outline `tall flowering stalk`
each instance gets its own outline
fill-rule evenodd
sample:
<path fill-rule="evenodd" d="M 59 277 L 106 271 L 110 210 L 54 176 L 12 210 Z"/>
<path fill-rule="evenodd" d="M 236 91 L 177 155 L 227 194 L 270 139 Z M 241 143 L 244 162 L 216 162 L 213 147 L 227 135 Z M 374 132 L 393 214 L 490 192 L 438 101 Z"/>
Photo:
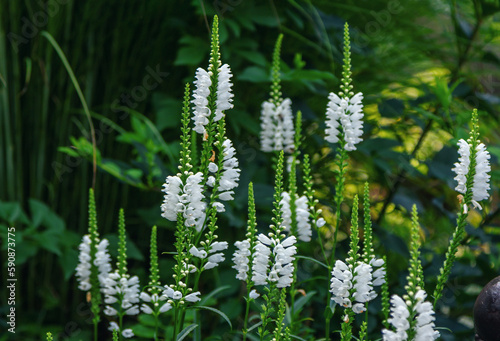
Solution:
<path fill-rule="evenodd" d="M 427 295 L 423 288 L 424 280 L 421 264 L 419 259 L 420 253 L 420 228 L 418 222 L 418 216 L 415 204 L 412 211 L 412 227 L 410 252 L 411 254 L 409 274 L 407 280 L 408 284 L 405 287 L 407 294 L 402 297 L 394 294 L 391 299 L 391 316 L 387 322 L 392 326 L 392 330 L 388 328 L 382 330 L 383 341 L 428 341 L 437 339 L 440 335 L 435 329 L 433 308 L 431 303 L 425 300 Z"/>
<path fill-rule="evenodd" d="M 326 114 L 326 123 L 325 140 L 332 143 L 338 143 L 340 148 L 335 158 L 335 163 L 337 167 L 335 174 L 336 181 L 334 198 L 336 209 L 336 221 L 331 259 L 324 259 L 331 270 L 333 269 L 338 232 L 341 221 L 341 205 L 344 199 L 344 193 L 345 180 L 348 163 L 348 152 L 356 149 L 355 145 L 361 141 L 363 123 L 362 119 L 364 115 L 362 111 L 363 106 L 361 102 L 363 97 L 362 93 L 354 94 L 353 89 L 352 81 L 349 27 L 345 22 L 344 31 L 343 68 L 340 88 L 341 90 L 338 94 L 330 93 Z M 326 339 L 328 340 L 332 311 L 327 311 L 325 320 L 326 324 Z"/>
<path fill-rule="evenodd" d="M 257 236 L 258 241 L 255 247 L 255 257 L 253 261 L 252 270 L 253 274 L 252 279 L 255 285 L 270 285 L 265 287 L 266 294 L 263 297 L 265 302 L 262 306 L 261 318 L 262 324 L 259 328 L 260 340 L 264 340 L 269 333 L 268 326 L 276 312 L 275 306 L 278 301 L 280 305 L 285 305 L 286 293 L 281 293 L 292 284 L 294 268 L 293 262 L 296 251 L 296 238 L 293 236 L 287 236 L 283 233 L 284 229 L 280 202 L 283 189 L 284 153 L 282 150 L 279 155 L 276 171 L 273 217 L 270 227 L 271 232 L 267 235 L 261 233 Z M 283 336 L 282 333 L 284 312 L 279 309 L 276 319 L 276 328 L 274 331 L 274 337 L 277 341 Z"/>
<path fill-rule="evenodd" d="M 349 249 L 348 257 L 345 261 L 337 260 L 331 274 L 331 282 L 330 291 L 332 295 L 332 300 L 345 309 L 341 331 L 341 339 L 346 341 L 352 339 L 352 321 L 355 314 L 359 314 L 367 310 L 366 303 L 372 300 L 377 296 L 374 287 L 382 284 L 384 271 L 374 270 L 383 266 L 383 261 L 372 256 L 364 259 L 359 253 L 358 203 L 358 196 L 356 195 L 353 202 L 351 222 L 350 251 Z M 371 243 L 369 245 L 365 244 L 365 258 L 366 256 L 366 251 L 372 248 Z M 368 262 L 364 261 L 368 258 Z"/>
<path fill-rule="evenodd" d="M 457 180 L 458 184 L 455 189 L 460 193 L 459 198 L 462 206 L 458 214 L 457 221 L 457 225 L 448 248 L 443 266 L 440 270 L 434 294 L 434 308 L 442 295 L 445 283 L 447 281 L 456 258 L 456 254 L 458 247 L 464 238 L 466 221 L 469 207 L 483 209 L 478 202 L 489 198 L 488 190 L 490 189 L 489 181 L 491 168 L 489 163 L 490 155 L 485 146 L 479 139 L 479 129 L 477 109 L 473 109 L 471 124 L 471 130 L 467 141 L 461 139 L 458 141 L 459 151 L 459 161 L 452 170 L 458 175 L 453 179 Z"/>
<path fill-rule="evenodd" d="M 242 330 L 243 340 L 246 340 L 248 332 L 248 317 L 251 302 L 260 296 L 253 287 L 254 283 L 252 279 L 251 267 L 253 263 L 255 251 L 255 247 L 257 243 L 257 239 L 256 235 L 257 229 L 256 214 L 253 184 L 251 181 L 248 188 L 248 216 L 246 240 L 234 242 L 237 249 L 234 253 L 233 260 L 234 264 L 233 268 L 238 271 L 236 278 L 246 282 L 247 293 L 245 297 L 246 305 L 244 321 L 244 325 Z"/>
<path fill-rule="evenodd" d="M 120 208 L 119 217 L 119 237 L 118 252 L 117 269 L 109 275 L 105 282 L 105 290 L 104 288 L 106 308 L 104 312 L 107 316 L 118 317 L 118 323 L 114 322 L 110 322 L 110 330 L 118 330 L 120 333 L 120 341 L 122 337 L 129 338 L 134 336 L 133 332 L 130 328 L 123 329 L 123 317 L 127 315 L 139 315 L 139 280 L 137 276 L 129 276 L 127 266 L 125 224 L 124 210 Z"/>
<path fill-rule="evenodd" d="M 93 189 L 89 189 L 89 204 L 88 208 L 89 218 L 89 234 L 83 236 L 81 244 L 79 246 L 79 262 L 76 269 L 76 274 L 79 284 L 78 288 L 87 292 L 87 299 L 91 304 L 91 311 L 93 315 L 92 319 L 94 326 L 94 339 L 97 340 L 97 326 L 100 320 L 100 306 L 102 299 L 101 294 L 110 271 L 111 271 L 110 258 L 107 248 L 109 244 L 107 239 L 100 240 L 98 231 L 96 207 L 94 193 Z"/>
<path fill-rule="evenodd" d="M 291 101 L 289 98 L 283 99 L 281 90 L 280 65 L 280 53 L 283 36 L 281 33 L 276 42 L 273 54 L 272 71 L 272 81 L 270 99 L 262 103 L 261 118 L 261 129 L 260 138 L 262 151 L 267 152 L 280 151 L 282 150 L 291 154 L 294 150 L 294 133 L 293 115 L 291 107 Z"/>
<path fill-rule="evenodd" d="M 186 303 L 195 303 L 201 299 L 198 284 L 202 272 L 214 268 L 225 259 L 222 251 L 228 248 L 227 242 L 219 241 L 216 232 L 218 227 L 217 214 L 226 210 L 223 202 L 233 200 L 234 190 L 238 185 L 240 171 L 235 149 L 225 133 L 225 111 L 232 108 L 231 71 L 227 64 L 222 65 L 219 50 L 218 19 L 216 15 L 213 22 L 210 57 L 208 70 L 200 68 L 196 71 L 195 89 L 191 100 L 189 84 L 186 86 L 182 116 L 181 155 L 179 173 L 167 177 L 164 187 L 165 196 L 162 208 L 162 216 L 171 221 L 176 221 L 175 243 L 176 253 L 174 257 L 176 261 L 174 268 L 174 284 L 165 286 L 164 293 L 168 303 L 174 308 L 174 326 L 172 338 L 176 338 L 183 328 L 186 310 Z M 197 138 L 201 134 L 201 152 L 198 161 L 193 152 L 197 147 Z M 195 311 L 195 323 L 198 316 Z M 199 134 L 192 135 L 192 130 Z M 194 127 L 189 126 L 193 121 Z"/>
<path fill-rule="evenodd" d="M 145 290 L 141 292 L 140 297 L 141 303 L 141 311 L 146 314 L 152 315 L 155 320 L 155 326 L 154 339 L 157 340 L 158 338 L 159 315 L 170 310 L 172 307 L 171 303 L 166 302 L 167 298 L 166 296 L 162 295 L 163 290 L 160 287 L 157 247 L 157 227 L 153 226 L 151 234 L 150 249 L 150 270 L 149 283 Z"/>

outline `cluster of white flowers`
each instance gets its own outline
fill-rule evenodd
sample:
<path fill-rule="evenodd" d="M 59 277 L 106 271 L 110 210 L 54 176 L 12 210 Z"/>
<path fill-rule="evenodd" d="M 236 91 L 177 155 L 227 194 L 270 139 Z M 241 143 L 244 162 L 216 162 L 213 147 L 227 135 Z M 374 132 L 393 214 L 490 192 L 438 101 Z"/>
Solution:
<path fill-rule="evenodd" d="M 209 122 L 209 118 L 211 114 L 210 110 L 208 107 L 208 97 L 210 94 L 210 87 L 212 84 L 211 77 L 213 72 L 198 68 L 195 75 L 196 79 L 194 83 L 196 87 L 193 94 L 194 113 L 193 120 L 195 125 L 194 130 L 198 133 L 203 134 L 207 133 L 205 127 Z M 216 121 L 220 120 L 223 116 L 223 111 L 233 108 L 232 99 L 234 95 L 231 92 L 231 88 L 232 84 L 230 80 L 232 76 L 229 65 L 225 64 L 218 69 L 217 92 L 216 108 L 213 120 Z"/>
<path fill-rule="evenodd" d="M 136 304 L 139 303 L 139 280 L 137 276 L 130 277 L 128 274 L 120 275 L 117 271 L 110 274 L 109 275 L 105 282 L 105 287 L 103 291 L 105 295 L 104 301 L 107 305 L 104 311 L 105 314 L 109 316 L 117 316 L 118 312 L 112 305 L 117 302 L 126 315 L 135 315 L 139 314 L 139 306 Z"/>
<path fill-rule="evenodd" d="M 232 144 L 231 140 L 225 139 L 223 143 L 223 168 L 218 189 L 219 193 L 219 199 L 225 201 L 233 200 L 234 190 L 232 189 L 237 188 L 240 174 L 239 163 L 236 157 L 236 151 Z M 212 162 L 209 165 L 209 171 L 212 173 L 218 172 L 218 166 Z M 213 204 L 217 209 L 218 212 L 224 212 L 225 209 L 222 203 L 217 202 Z M 212 175 L 207 178 L 207 185 L 213 187 L 215 183 L 215 177 Z"/>
<path fill-rule="evenodd" d="M 339 133 L 340 135 L 339 125 L 341 125 L 343 133 L 343 137 L 345 142 L 345 150 L 351 151 L 356 149 L 355 145 L 362 141 L 361 136 L 363 132 L 363 123 L 362 119 L 364 115 L 362 111 L 363 106 L 362 104 L 363 94 L 360 92 L 350 98 L 346 96 L 341 98 L 332 92 L 329 96 L 329 101 L 326 114 L 327 119 L 326 122 L 327 127 L 325 140 L 332 143 L 337 143 L 339 140 Z"/>
<path fill-rule="evenodd" d="M 201 300 L 200 296 L 201 294 L 199 291 L 191 293 L 187 295 L 183 296 L 182 292 L 177 290 L 175 290 L 171 287 L 166 285 L 163 294 L 167 299 L 168 300 L 167 302 L 171 304 L 175 301 L 180 301 L 184 302 L 185 301 L 195 303 L 193 302 L 197 302 Z"/>
<path fill-rule="evenodd" d="M 298 234 L 297 238 L 302 241 L 307 242 L 311 240 L 312 233 L 311 226 L 309 219 L 310 214 L 308 208 L 308 201 L 307 197 L 303 195 L 303 196 L 296 198 L 295 203 L 296 208 L 297 234 Z M 280 202 L 282 212 L 283 222 L 283 226 L 285 227 L 285 231 L 289 232 L 292 224 L 292 214 L 290 204 L 291 198 L 289 193 L 284 191 L 282 194 L 282 199 Z"/>
<path fill-rule="evenodd" d="M 433 321 L 435 320 L 433 308 L 431 303 L 425 300 L 426 296 L 427 296 L 424 290 L 418 290 L 415 296 L 416 303 L 414 309 L 416 315 L 415 336 L 414 341 L 424 341 L 435 340 L 440 336 L 439 332 L 434 330 L 435 325 Z M 407 304 L 402 298 L 395 294 L 391 299 L 391 317 L 387 321 L 394 327 L 395 331 L 384 329 L 382 331 L 383 341 L 404 341 L 408 339 L 407 331 L 409 330 L 410 326 L 409 318 L 410 316 L 410 312 Z"/>
<path fill-rule="evenodd" d="M 206 204 L 203 200 L 204 198 L 202 182 L 203 174 L 200 172 L 189 175 L 184 186 L 179 176 L 168 176 L 164 185 L 162 191 L 166 193 L 164 197 L 164 201 L 161 207 L 163 217 L 171 221 L 176 221 L 178 213 L 182 213 L 185 219 L 185 225 L 189 227 L 195 226 L 198 231 L 202 229 L 206 214 Z"/>
<path fill-rule="evenodd" d="M 236 278 L 243 281 L 247 280 L 249 268 L 249 258 L 251 254 L 250 245 L 250 240 L 244 240 L 242 241 L 235 241 L 235 245 L 237 249 L 234 253 L 232 259 L 234 263 L 233 268 L 238 271 Z"/>
<path fill-rule="evenodd" d="M 265 152 L 279 151 L 283 150 L 286 152 L 291 153 L 294 148 L 294 136 L 295 134 L 293 120 L 293 116 L 291 108 L 291 100 L 287 97 L 277 106 L 273 103 L 265 100 L 262 105 L 261 116 L 261 131 L 260 135 L 261 141 L 261 149 Z"/>
<path fill-rule="evenodd" d="M 265 285 L 271 282 L 276 282 L 278 288 L 282 288 L 290 286 L 293 280 L 293 273 L 294 269 L 293 262 L 296 251 L 296 240 L 295 236 L 290 236 L 282 240 L 276 239 L 272 239 L 263 234 L 259 234 L 257 243 L 255 247 L 255 257 L 253 261 L 253 274 L 252 279 L 255 285 Z M 270 262 L 271 255 L 273 258 Z"/>
<path fill-rule="evenodd" d="M 478 202 L 489 198 L 488 190 L 490 189 L 489 181 L 490 177 L 489 173 L 491 169 L 489 161 L 490 155 L 483 143 L 480 143 L 476 148 L 476 162 L 475 171 L 472 188 L 472 203 L 475 208 L 483 209 Z M 458 175 L 454 178 L 458 183 L 455 189 L 460 193 L 465 194 L 467 190 L 466 184 L 467 180 L 466 176 L 469 171 L 471 153 L 470 152 L 471 147 L 469 143 L 462 139 L 461 138 L 458 142 L 460 158 L 459 156 L 459 162 L 455 163 L 455 166 L 452 170 Z M 467 213 L 467 207 L 464 203 L 464 213 Z"/>
<path fill-rule="evenodd" d="M 373 289 L 373 286 L 385 283 L 384 277 L 385 271 L 382 267 L 384 261 L 380 259 L 372 259 L 369 264 L 362 262 L 358 262 L 355 268 L 350 264 L 348 265 L 341 260 L 337 260 L 333 269 L 332 274 L 330 290 L 333 296 L 332 299 L 338 304 L 346 308 L 352 308 L 353 312 L 359 314 L 366 310 L 364 303 L 371 301 L 378 295 Z M 372 265 L 379 268 L 374 273 Z"/>
<path fill-rule="evenodd" d="M 228 242 L 214 242 L 210 245 L 208 253 L 202 249 L 201 250 L 193 246 L 189 249 L 190 254 L 198 258 L 203 259 L 207 258 L 207 263 L 203 266 L 203 270 L 212 269 L 225 260 L 223 253 L 217 251 L 222 251 L 228 248 Z M 196 271 L 196 268 L 193 269 Z"/>
<path fill-rule="evenodd" d="M 90 282 L 91 268 L 91 257 L 90 253 L 91 245 L 91 240 L 89 235 L 84 235 L 79 246 L 80 253 L 79 254 L 79 263 L 76 268 L 76 273 L 79 283 L 79 289 L 85 291 L 89 291 L 92 286 Z M 109 242 L 107 239 L 102 239 L 96 246 L 97 250 L 94 261 L 95 266 L 98 268 L 98 276 L 101 287 L 104 287 L 106 278 L 108 277 L 111 270 L 111 265 L 110 263 L 111 259 L 107 249 Z"/>
<path fill-rule="evenodd" d="M 149 294 L 143 291 L 140 295 L 141 302 L 145 302 L 141 306 L 141 311 L 147 314 L 152 314 L 157 311 L 160 313 L 168 312 L 172 307 L 171 303 L 166 302 L 167 297 L 163 295 L 159 295 L 155 293 L 153 294 Z"/>

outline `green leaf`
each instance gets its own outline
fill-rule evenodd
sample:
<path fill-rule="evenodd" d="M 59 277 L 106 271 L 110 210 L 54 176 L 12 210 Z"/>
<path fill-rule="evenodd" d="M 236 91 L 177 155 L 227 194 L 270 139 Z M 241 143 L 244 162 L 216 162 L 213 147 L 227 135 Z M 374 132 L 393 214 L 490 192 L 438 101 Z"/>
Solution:
<path fill-rule="evenodd" d="M 180 44 L 185 45 L 179 49 L 177 55 L 174 65 L 189 65 L 198 66 L 202 62 L 206 55 L 209 50 L 209 44 L 203 39 L 197 37 L 189 36 L 185 36 L 180 40 Z"/>
<path fill-rule="evenodd" d="M 230 286 L 229 285 L 225 285 L 217 288 L 213 290 L 208 294 L 203 296 L 203 298 L 200 302 L 200 304 L 206 304 L 207 301 L 214 296 L 219 293 L 230 288 Z"/>
<path fill-rule="evenodd" d="M 4 220 L 11 225 L 15 223 L 29 224 L 30 222 L 27 216 L 23 211 L 20 203 L 16 202 L 4 202 L 0 201 L 0 219 Z"/>
<path fill-rule="evenodd" d="M 309 291 L 305 296 L 301 296 L 300 298 L 295 301 L 294 306 L 294 311 L 296 314 L 300 312 L 306 303 L 310 301 L 312 297 L 316 294 L 316 291 Z"/>
<path fill-rule="evenodd" d="M 230 327 L 230 329 L 232 329 L 232 325 L 229 319 L 226 314 L 225 314 L 219 310 L 218 309 L 206 306 L 195 306 L 191 308 L 198 309 L 202 309 L 211 311 L 216 313 L 220 316 L 227 322 Z"/>
<path fill-rule="evenodd" d="M 177 341 L 181 341 L 192 331 L 199 326 L 196 324 L 192 324 L 182 330 L 178 335 L 177 337 Z"/>
<path fill-rule="evenodd" d="M 318 260 L 307 256 L 298 255 L 294 256 L 297 258 L 304 259 L 311 261 L 327 269 L 329 269 L 329 267 L 325 264 Z"/>
<path fill-rule="evenodd" d="M 267 71 L 261 67 L 255 66 L 250 66 L 243 70 L 237 77 L 239 81 L 247 81 L 257 83 L 263 82 L 267 82 L 271 79 Z"/>
<path fill-rule="evenodd" d="M 72 275 L 75 271 L 76 267 L 78 264 L 78 256 L 79 254 L 77 250 L 72 248 L 65 248 L 61 257 L 57 257 L 63 271 L 64 279 L 66 282 Z"/>
<path fill-rule="evenodd" d="M 382 116 L 391 118 L 400 117 L 404 115 L 404 112 L 405 106 L 403 101 L 398 99 L 389 99 L 379 104 L 378 107 L 379 112 Z"/>

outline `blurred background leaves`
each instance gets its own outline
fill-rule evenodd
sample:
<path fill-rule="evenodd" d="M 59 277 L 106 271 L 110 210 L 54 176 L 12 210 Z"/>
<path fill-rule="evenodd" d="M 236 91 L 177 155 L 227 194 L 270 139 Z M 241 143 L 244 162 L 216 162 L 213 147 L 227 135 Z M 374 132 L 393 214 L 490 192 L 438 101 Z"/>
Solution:
<path fill-rule="evenodd" d="M 285 33 L 282 50 L 283 92 L 304 115 L 305 151 L 312 156 L 316 187 L 327 221 L 334 222 L 330 208 L 334 189 L 332 172 L 335 147 L 324 142 L 324 115 L 329 91 L 338 91 L 341 66 L 342 27 L 347 20 L 351 28 L 354 90 L 365 93 L 365 140 L 351 156 L 344 218 L 349 214 L 350 198 L 361 191 L 364 181 L 370 180 L 377 253 L 387 253 L 393 293 L 401 293 L 405 279 L 410 206 L 418 204 L 424 241 L 423 260 L 430 292 L 454 227 L 458 202 L 450 169 L 457 158 L 456 141 L 467 136 L 471 108 L 479 108 L 482 138 L 492 155 L 492 204 L 470 216 L 467 242 L 460 250 L 460 256 L 438 309 L 438 324 L 454 332 L 441 331 L 444 340 L 472 339 L 471 308 L 481 287 L 498 274 L 500 233 L 498 212 L 500 69 L 500 30 L 498 1 L 485 0 L 435 1 L 372 1 L 290 0 L 286 1 L 202 0 L 129 2 L 115 1 L 32 0 L 20 1 L 0 0 L 0 220 L 3 241 L 7 226 L 16 226 L 18 293 L 18 331 L 23 340 L 39 339 L 42 332 L 49 329 L 72 340 L 87 339 L 89 313 L 72 275 L 77 259 L 77 245 L 87 229 L 87 192 L 92 183 L 92 147 L 89 127 L 76 92 L 60 59 L 40 31 L 48 31 L 60 45 L 76 75 L 92 114 L 98 148 L 96 193 L 100 234 L 116 240 L 118 208 L 126 208 L 131 272 L 145 280 L 150 227 L 158 224 L 160 252 L 172 251 L 172 225 L 160 217 L 161 187 L 165 177 L 178 169 L 180 109 L 185 82 L 192 82 L 196 68 L 208 66 L 209 26 L 215 13 L 220 16 L 222 62 L 230 63 L 234 76 L 235 107 L 228 114 L 228 133 L 237 149 L 243 177 L 235 200 L 221 220 L 220 237 L 230 242 L 242 238 L 246 219 L 246 184 L 254 180 L 260 229 L 264 230 L 269 222 L 273 175 L 270 156 L 258 151 L 260 104 L 269 96 L 271 52 L 279 32 Z M 319 288 L 314 278 L 324 275 L 314 264 L 303 263 L 298 276 L 304 281 L 305 297 L 303 337 L 317 337 L 323 328 L 320 315 L 327 287 Z M 204 292 L 229 284 L 232 289 L 211 298 L 237 327 L 240 322 L 234 312 L 241 297 L 229 262 L 216 273 L 207 275 Z M 210 315 L 203 328 L 204 335 L 222 335 L 219 339 L 235 339 L 222 319 Z M 159 260 L 163 283 L 168 283 L 171 265 L 168 254 Z M 300 251 L 313 258 L 319 253 L 317 245 Z M 2 291 L 0 312 L 5 316 L 7 295 Z M 371 322 L 372 338 L 379 337 L 380 326 Z M 347 242 L 341 242 L 338 257 L 346 255 Z M 141 321 L 146 336 L 148 321 Z M 1 252 L 2 265 L 6 265 L 5 252 Z M 339 236 L 347 236 L 347 225 Z"/>

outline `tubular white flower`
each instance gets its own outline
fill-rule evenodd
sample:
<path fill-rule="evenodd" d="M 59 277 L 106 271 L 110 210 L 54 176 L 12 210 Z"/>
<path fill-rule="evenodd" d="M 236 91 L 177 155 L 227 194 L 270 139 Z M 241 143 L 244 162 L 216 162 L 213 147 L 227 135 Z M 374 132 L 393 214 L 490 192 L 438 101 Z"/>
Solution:
<path fill-rule="evenodd" d="M 342 128 L 345 144 L 345 148 L 348 152 L 356 149 L 355 145 L 362 141 L 361 136 L 363 132 L 363 123 L 362 119 L 364 115 L 362 111 L 363 106 L 362 103 L 363 96 L 361 92 L 354 95 L 352 98 L 346 97 L 341 98 L 332 92 L 329 96 L 329 102 L 327 106 L 326 119 L 327 130 L 325 131 L 326 135 L 325 140 L 332 143 L 337 143 L 339 139 L 340 130 L 338 129 L 341 124 Z"/>
<path fill-rule="evenodd" d="M 171 221 L 176 221 L 178 213 L 183 213 L 185 220 L 185 225 L 189 227 L 196 227 L 197 231 L 201 230 L 205 217 L 206 203 L 202 200 L 204 199 L 203 188 L 201 182 L 203 178 L 203 174 L 199 171 L 198 173 L 189 175 L 184 186 L 183 187 L 182 180 L 177 176 L 168 176 L 164 185 L 163 193 L 165 191 L 164 202 L 161 207 L 163 217 Z"/>
<path fill-rule="evenodd" d="M 197 133 L 204 134 L 205 132 L 205 127 L 209 122 L 210 111 L 208 107 L 208 97 L 210 94 L 211 79 L 210 78 L 211 73 L 201 68 L 198 68 L 195 75 L 196 79 L 194 82 L 196 88 L 193 93 L 194 100 L 193 98 L 192 102 L 194 105 L 194 115 L 193 120 L 195 125 L 194 129 Z"/>
<path fill-rule="evenodd" d="M 234 95 L 231 92 L 231 88 L 232 84 L 230 80 L 232 76 L 230 68 L 228 64 L 223 64 L 218 70 L 217 98 L 216 105 L 216 110 L 214 118 L 214 122 L 220 120 L 223 116 L 223 111 L 233 108 L 232 99 Z"/>
<path fill-rule="evenodd" d="M 198 292 L 196 292 L 186 295 L 184 299 L 189 302 L 197 302 L 201 300 L 202 299 L 198 296 L 201 294 L 198 290 Z"/>
<path fill-rule="evenodd" d="M 472 192 L 472 203 L 475 208 L 482 209 L 478 202 L 489 198 L 488 190 L 490 189 L 489 183 L 491 167 L 489 161 L 490 155 L 483 143 L 480 143 L 476 148 L 476 164 L 473 181 Z M 467 193 L 466 183 L 470 165 L 470 151 L 471 147 L 469 143 L 462 139 L 458 140 L 459 152 L 459 162 L 455 163 L 455 166 L 452 170 L 458 175 L 454 178 L 458 183 L 455 190 L 463 194 Z M 464 208 L 464 213 L 468 212 L 466 205 Z"/>
<path fill-rule="evenodd" d="M 249 297 L 252 299 L 258 299 L 256 298 L 260 297 L 260 295 L 261 294 L 257 293 L 256 289 L 254 289 L 249 293 Z"/>
<path fill-rule="evenodd" d="M 207 252 L 204 250 L 199 250 L 194 246 L 193 246 L 189 249 L 189 253 L 194 256 L 198 258 L 202 258 L 203 259 L 207 257 Z"/>
<path fill-rule="evenodd" d="M 232 258 L 234 265 L 231 267 L 238 271 L 236 278 L 243 281 L 246 281 L 248 275 L 249 265 L 248 266 L 249 261 L 249 257 L 251 254 L 250 248 L 250 244 L 249 240 L 245 240 L 241 241 L 234 242 L 237 249 L 234 253 Z"/>
<path fill-rule="evenodd" d="M 122 331 L 122 336 L 125 338 L 131 338 L 135 336 L 135 335 L 132 330 L 133 329 L 127 328 Z"/>
<path fill-rule="evenodd" d="M 211 253 L 214 252 L 226 250 L 228 247 L 228 243 L 224 241 L 222 242 L 213 242 L 210 246 L 209 252 Z"/>
<path fill-rule="evenodd" d="M 292 152 L 294 148 L 294 136 L 295 134 L 293 120 L 293 116 L 291 108 L 291 100 L 287 98 L 282 101 L 280 105 L 276 107 L 273 103 L 267 101 L 263 101 L 261 113 L 261 131 L 260 135 L 261 139 L 261 149 L 265 152 L 278 151 L 283 150 L 288 153 Z"/>

